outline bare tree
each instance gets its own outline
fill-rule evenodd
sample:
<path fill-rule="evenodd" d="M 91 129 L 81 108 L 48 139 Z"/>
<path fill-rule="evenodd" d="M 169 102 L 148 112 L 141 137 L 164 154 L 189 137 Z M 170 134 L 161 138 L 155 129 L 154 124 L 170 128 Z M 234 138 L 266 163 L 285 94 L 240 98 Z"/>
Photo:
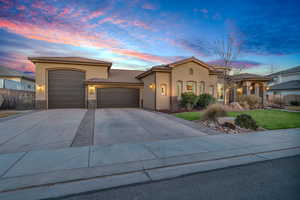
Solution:
<path fill-rule="evenodd" d="M 228 36 L 222 39 L 218 40 L 215 41 L 213 45 L 213 53 L 221 60 L 224 67 L 232 67 L 232 62 L 239 56 L 241 47 L 241 43 L 236 37 L 232 35 L 228 35 Z M 243 68 L 242 66 L 241 70 Z"/>

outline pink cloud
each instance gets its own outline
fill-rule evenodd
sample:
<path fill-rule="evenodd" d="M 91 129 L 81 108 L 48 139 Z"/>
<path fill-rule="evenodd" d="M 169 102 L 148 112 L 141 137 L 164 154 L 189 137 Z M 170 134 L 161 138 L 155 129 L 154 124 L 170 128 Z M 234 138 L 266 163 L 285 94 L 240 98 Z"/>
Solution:
<path fill-rule="evenodd" d="M 112 17 L 107 17 L 103 19 L 98 22 L 100 24 L 109 23 L 117 25 L 130 26 L 134 26 L 149 30 L 153 30 L 152 29 L 150 26 L 143 22 L 138 20 L 130 20 L 120 19 L 114 16 Z"/>
<path fill-rule="evenodd" d="M 18 8 L 16 9 L 21 10 L 25 10 L 27 8 L 23 5 L 20 5 L 16 7 Z"/>
<path fill-rule="evenodd" d="M 23 22 L 21 23 L 16 21 L 12 21 L 4 19 L 0 19 L 0 28 L 4 28 L 11 32 L 21 35 L 27 38 L 40 40 L 48 42 L 55 43 L 66 44 L 76 46 L 91 46 L 101 48 L 106 48 L 119 45 L 119 43 L 115 40 L 107 37 L 102 33 L 95 33 L 91 34 L 91 33 L 85 31 L 83 26 L 81 30 L 74 30 L 74 28 L 65 26 L 64 24 L 59 24 L 44 22 L 43 27 L 42 25 Z"/>
<path fill-rule="evenodd" d="M 71 14 L 71 13 L 73 9 L 68 8 L 64 8 L 62 12 L 58 15 L 60 17 L 64 17 L 70 14 Z"/>
<path fill-rule="evenodd" d="M 30 5 L 34 8 L 39 9 L 46 13 L 51 15 L 55 15 L 57 14 L 57 10 L 56 7 L 53 6 L 45 3 L 46 2 L 40 1 L 36 1 L 34 2 Z"/>
<path fill-rule="evenodd" d="M 143 4 L 142 8 L 148 10 L 155 10 L 158 8 L 154 5 L 149 3 L 144 3 L 146 4 Z"/>
<path fill-rule="evenodd" d="M 100 16 L 104 15 L 104 12 L 102 11 L 95 11 L 91 13 L 88 17 L 89 21 L 91 19 L 98 18 Z"/>
<path fill-rule="evenodd" d="M 139 52 L 137 51 L 125 49 L 112 49 L 112 52 L 122 55 L 128 56 L 144 60 L 154 62 L 163 63 L 167 63 L 171 61 L 171 59 L 164 57 L 151 54 Z"/>
<path fill-rule="evenodd" d="M 8 54 L 4 56 L 6 57 L 2 57 L 1 60 L 2 65 L 8 66 L 10 68 L 20 71 L 26 71 L 33 72 L 35 71 L 35 67 L 34 64 L 29 61 L 25 55 L 22 55 L 18 53 L 6 53 Z"/>

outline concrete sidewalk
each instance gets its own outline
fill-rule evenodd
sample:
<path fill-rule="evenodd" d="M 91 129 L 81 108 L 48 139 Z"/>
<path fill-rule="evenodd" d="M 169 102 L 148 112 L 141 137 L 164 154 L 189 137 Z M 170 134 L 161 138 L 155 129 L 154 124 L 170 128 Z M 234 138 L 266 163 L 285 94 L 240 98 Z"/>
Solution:
<path fill-rule="evenodd" d="M 69 148 L 49 151 L 36 151 L 12 154 L 0 155 L 0 199 L 39 199 L 56 197 L 131 184 L 176 177 L 187 174 L 256 162 L 283 157 L 296 155 L 300 154 L 300 129 L 289 129 L 285 130 L 269 131 L 245 134 L 231 135 L 219 135 L 196 137 L 184 139 L 179 139 L 167 140 L 134 144 L 125 144 Z"/>

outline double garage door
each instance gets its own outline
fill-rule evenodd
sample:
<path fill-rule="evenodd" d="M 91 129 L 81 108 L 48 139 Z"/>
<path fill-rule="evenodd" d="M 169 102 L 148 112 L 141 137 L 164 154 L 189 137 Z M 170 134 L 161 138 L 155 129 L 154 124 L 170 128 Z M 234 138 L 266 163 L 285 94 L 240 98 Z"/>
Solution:
<path fill-rule="evenodd" d="M 49 70 L 48 73 L 48 108 L 85 108 L 85 87 L 84 83 L 85 79 L 85 72 L 73 70 Z M 98 88 L 97 91 L 97 108 L 122 107 L 139 107 L 139 89 L 131 88 Z"/>
<path fill-rule="evenodd" d="M 97 91 L 97 107 L 100 108 L 108 108 L 135 107 L 139 107 L 139 89 L 131 88 L 98 88 Z"/>

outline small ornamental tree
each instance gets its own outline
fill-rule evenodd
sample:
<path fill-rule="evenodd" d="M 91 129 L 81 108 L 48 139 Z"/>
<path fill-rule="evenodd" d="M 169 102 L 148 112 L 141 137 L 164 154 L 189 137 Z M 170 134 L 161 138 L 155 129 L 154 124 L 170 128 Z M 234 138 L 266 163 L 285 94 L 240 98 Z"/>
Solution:
<path fill-rule="evenodd" d="M 198 96 L 191 92 L 184 92 L 186 93 L 182 93 L 180 102 L 181 106 L 186 108 L 186 109 L 190 111 L 191 110 L 194 108 L 198 101 Z"/>
<path fill-rule="evenodd" d="M 217 101 L 216 100 L 212 95 L 204 93 L 205 94 L 200 94 L 198 98 L 198 102 L 197 105 L 202 108 L 205 108 L 211 104 L 213 104 Z"/>

